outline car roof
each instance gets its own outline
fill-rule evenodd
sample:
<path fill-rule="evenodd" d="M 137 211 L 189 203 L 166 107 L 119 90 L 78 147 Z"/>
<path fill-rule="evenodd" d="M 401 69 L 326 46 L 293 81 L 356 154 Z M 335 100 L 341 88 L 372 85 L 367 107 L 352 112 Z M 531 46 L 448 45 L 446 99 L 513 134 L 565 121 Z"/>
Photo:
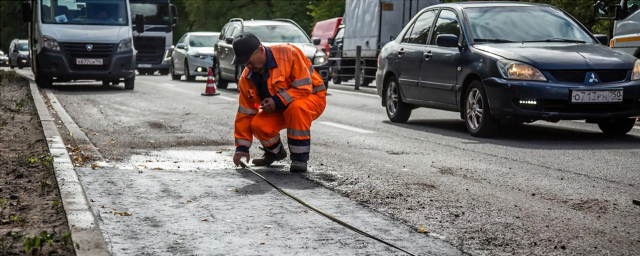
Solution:
<path fill-rule="evenodd" d="M 221 33 L 219 32 L 208 32 L 202 31 L 199 31 L 195 32 L 188 32 L 189 35 L 218 35 Z"/>
<path fill-rule="evenodd" d="M 244 25 L 245 26 L 255 26 L 274 25 L 290 25 L 295 27 L 295 24 L 288 22 L 284 21 L 264 20 L 245 20 L 242 22 Z M 230 21 L 233 22 L 240 22 L 238 21 Z"/>
<path fill-rule="evenodd" d="M 519 2 L 497 1 L 488 1 L 480 2 L 470 1 L 468 2 L 462 2 L 446 3 L 434 5 L 431 7 L 452 7 L 457 6 L 463 8 L 491 7 L 523 7 L 544 6 L 549 6 L 551 5 L 537 3 L 527 2 Z"/>

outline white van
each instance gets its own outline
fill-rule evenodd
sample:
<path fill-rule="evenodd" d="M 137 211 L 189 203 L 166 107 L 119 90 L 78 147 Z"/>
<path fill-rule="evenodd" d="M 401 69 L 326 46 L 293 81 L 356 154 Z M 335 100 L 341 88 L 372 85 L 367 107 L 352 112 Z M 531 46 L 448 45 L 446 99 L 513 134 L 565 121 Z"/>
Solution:
<path fill-rule="evenodd" d="M 133 90 L 135 80 L 135 50 L 133 43 L 132 21 L 130 15 L 129 0 L 30 0 L 23 3 L 22 8 L 24 21 L 30 23 L 29 29 L 30 51 L 32 58 L 32 69 L 38 85 L 44 88 L 51 86 L 53 81 L 60 82 L 75 80 L 101 80 L 105 86 L 112 84 L 116 85 L 123 80 L 125 85 L 125 89 Z M 138 34 L 144 31 L 143 19 L 142 15 L 136 15 L 135 20 Z"/>

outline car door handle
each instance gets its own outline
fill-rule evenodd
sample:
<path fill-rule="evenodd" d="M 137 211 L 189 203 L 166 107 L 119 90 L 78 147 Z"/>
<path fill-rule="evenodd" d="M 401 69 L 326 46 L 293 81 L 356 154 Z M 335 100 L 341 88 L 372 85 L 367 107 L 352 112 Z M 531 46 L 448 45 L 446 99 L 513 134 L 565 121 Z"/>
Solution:
<path fill-rule="evenodd" d="M 424 55 L 425 59 L 427 59 L 427 60 L 431 58 L 433 55 L 431 51 L 427 51 L 429 52 L 425 52 Z"/>
<path fill-rule="evenodd" d="M 398 50 L 397 49 L 397 54 L 401 56 L 402 55 L 404 54 L 404 49 L 402 48 Z"/>

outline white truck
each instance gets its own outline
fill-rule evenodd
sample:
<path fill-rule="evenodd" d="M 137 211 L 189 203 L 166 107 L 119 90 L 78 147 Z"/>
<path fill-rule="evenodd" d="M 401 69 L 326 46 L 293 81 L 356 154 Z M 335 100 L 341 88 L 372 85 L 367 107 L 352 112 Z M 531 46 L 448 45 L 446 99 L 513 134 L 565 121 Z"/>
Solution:
<path fill-rule="evenodd" d="M 134 89 L 135 77 L 135 49 L 133 45 L 132 19 L 130 15 L 129 0 L 29 0 L 22 3 L 23 20 L 29 23 L 28 35 L 30 56 L 32 57 L 32 69 L 37 84 L 43 88 L 50 87 L 54 81 L 63 82 L 74 80 L 101 80 L 105 86 L 123 81 L 125 89 L 130 90 Z M 144 33 L 144 21 L 142 15 L 136 15 L 135 22 L 138 26 L 137 33 Z"/>
<path fill-rule="evenodd" d="M 138 35 L 134 35 L 133 42 L 137 51 L 136 60 L 138 73 L 142 75 L 151 75 L 158 71 L 162 75 L 168 75 L 171 65 L 170 58 L 170 53 L 173 40 L 173 31 L 178 22 L 178 16 L 177 7 L 169 2 L 171 0 L 129 0 L 131 8 L 131 16 L 135 17 L 138 13 L 144 17 L 145 33 Z M 137 26 L 133 23 L 133 30 Z"/>
<path fill-rule="evenodd" d="M 612 36 L 610 40 L 610 47 L 615 50 L 635 56 L 636 58 L 640 58 L 640 0 L 622 0 L 618 3 L 614 3 L 614 0 L 594 0 L 594 13 L 597 19 L 613 20 L 614 22 Z"/>
<path fill-rule="evenodd" d="M 395 37 L 411 19 L 419 11 L 429 6 L 443 2 L 440 0 L 346 0 L 345 13 L 343 17 L 342 23 L 345 29 L 342 44 L 341 55 L 330 59 L 330 62 L 336 64 L 335 69 L 331 72 L 340 76 L 341 80 L 350 80 L 355 76 L 356 56 L 357 45 L 361 47 L 361 82 L 359 86 L 366 86 L 374 80 L 377 64 L 377 57 L 381 48 Z"/>

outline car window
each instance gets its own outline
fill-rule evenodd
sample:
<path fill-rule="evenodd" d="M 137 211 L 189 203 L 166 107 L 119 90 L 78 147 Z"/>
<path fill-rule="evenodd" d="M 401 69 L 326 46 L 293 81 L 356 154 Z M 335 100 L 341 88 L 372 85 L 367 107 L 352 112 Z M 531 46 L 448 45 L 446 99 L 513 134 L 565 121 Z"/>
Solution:
<path fill-rule="evenodd" d="M 28 51 L 28 44 L 26 43 L 18 43 L 18 47 L 19 51 Z"/>
<path fill-rule="evenodd" d="M 231 33 L 230 36 L 234 38 L 238 35 L 240 34 L 240 28 L 238 26 L 234 26 L 234 28 Z"/>
<path fill-rule="evenodd" d="M 416 22 L 412 23 L 409 29 L 407 29 L 403 38 L 401 41 L 403 43 L 408 43 L 410 39 L 412 30 L 415 24 L 415 23 Z"/>
<path fill-rule="evenodd" d="M 425 12 L 419 16 L 414 25 L 407 40 L 407 43 L 418 44 L 426 44 L 432 27 L 433 21 L 436 15 L 436 10 L 431 10 L 426 12 Z"/>
<path fill-rule="evenodd" d="M 456 15 L 453 11 L 449 10 L 443 9 L 440 13 L 436 22 L 433 35 L 432 36 L 430 44 L 435 46 L 436 40 L 438 35 L 447 34 L 451 34 L 460 37 L 460 25 L 458 19 Z"/>
<path fill-rule="evenodd" d="M 179 39 L 178 43 L 184 43 L 185 38 L 187 34 L 184 35 Z"/>
<path fill-rule="evenodd" d="M 209 36 L 199 35 L 193 35 L 195 36 L 191 36 L 189 42 L 189 46 L 194 47 L 213 47 L 217 41 L 219 37 L 213 35 Z"/>
<path fill-rule="evenodd" d="M 628 0 L 627 5 L 628 14 L 631 14 L 639 10 L 640 8 L 640 0 Z"/>
<path fill-rule="evenodd" d="M 559 39 L 578 40 L 591 43 L 596 43 L 586 31 L 563 12 L 556 8 L 545 6 L 530 6 L 526 7 L 502 7 L 480 8 L 469 8 L 465 9 L 466 16 L 468 20 L 470 33 L 476 39 L 489 39 L 492 41 L 505 40 L 518 42 L 527 41 L 544 41 L 550 39 Z"/>
<path fill-rule="evenodd" d="M 310 41 L 307 37 L 306 34 L 297 27 L 292 25 L 265 25 L 263 26 L 257 26 L 245 27 L 245 32 L 249 32 L 254 34 L 263 42 L 277 42 L 300 43 L 310 43 Z"/>
<path fill-rule="evenodd" d="M 225 25 L 221 31 L 218 39 L 220 40 L 224 40 L 225 36 L 225 33 L 229 26 L 228 24 L 226 25 Z"/>
<path fill-rule="evenodd" d="M 344 28 L 340 28 L 337 33 L 335 37 L 335 40 L 334 41 L 339 39 L 343 39 L 344 35 Z"/>

